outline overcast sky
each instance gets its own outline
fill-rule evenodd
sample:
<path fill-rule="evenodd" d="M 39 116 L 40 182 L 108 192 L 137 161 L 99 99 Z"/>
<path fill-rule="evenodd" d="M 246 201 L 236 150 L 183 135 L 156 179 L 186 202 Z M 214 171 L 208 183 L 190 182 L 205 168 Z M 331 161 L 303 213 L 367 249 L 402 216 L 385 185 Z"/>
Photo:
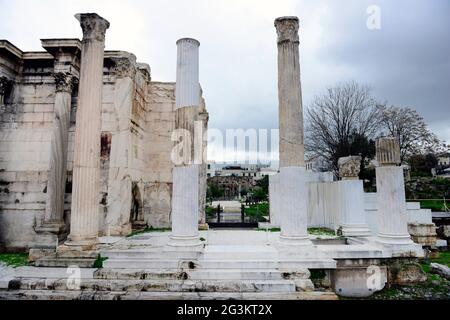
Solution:
<path fill-rule="evenodd" d="M 416 108 L 439 138 L 450 142 L 450 0 L 366 1 L 362 0 L 330 1 L 320 0 L 301 1 L 287 0 L 272 1 L 256 0 L 182 0 L 178 1 L 140 0 L 117 1 L 113 0 L 0 0 L 0 37 L 10 41 L 23 50 L 42 50 L 39 39 L 58 37 L 81 37 L 81 30 L 73 15 L 79 12 L 97 12 L 112 23 L 106 38 L 106 49 L 123 50 L 136 54 L 138 60 L 151 64 L 153 81 L 175 81 L 176 40 L 183 37 L 192 37 L 200 40 L 200 78 L 210 115 L 210 128 L 278 128 L 276 34 L 273 22 L 276 17 L 286 15 L 298 16 L 300 20 L 300 47 L 303 97 L 305 106 L 327 87 L 342 81 L 353 80 L 372 87 L 375 98 L 397 106 L 410 106 Z M 369 16 L 366 9 L 371 5 L 377 5 L 381 11 L 381 30 L 369 30 L 366 23 Z"/>

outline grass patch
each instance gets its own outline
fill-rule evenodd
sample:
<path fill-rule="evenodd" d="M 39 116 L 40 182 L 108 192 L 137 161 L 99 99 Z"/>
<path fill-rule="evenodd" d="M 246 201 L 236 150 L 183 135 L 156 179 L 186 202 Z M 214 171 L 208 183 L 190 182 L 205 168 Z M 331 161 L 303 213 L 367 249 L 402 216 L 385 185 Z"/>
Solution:
<path fill-rule="evenodd" d="M 243 209 L 245 210 L 245 215 L 254 219 L 260 222 L 262 222 L 266 221 L 266 220 L 265 216 L 269 216 L 269 204 L 267 203 L 259 203 L 257 204 L 251 205 L 247 208 Z"/>
<path fill-rule="evenodd" d="M 334 230 L 329 229 L 325 228 L 308 228 L 308 233 L 311 235 L 328 236 L 334 236 L 336 235 Z"/>
<path fill-rule="evenodd" d="M 445 211 L 444 201 L 442 200 L 433 200 L 429 199 L 431 200 L 420 200 L 420 202 L 421 208 L 426 209 L 430 209 L 434 212 L 438 212 Z M 450 200 L 446 200 L 447 206 L 449 206 L 450 208 Z"/>
<path fill-rule="evenodd" d="M 329 229 L 325 228 L 308 228 L 308 234 L 313 235 L 330 236 L 334 236 L 337 234 L 335 234 L 334 230 Z M 279 232 L 282 230 L 279 228 L 257 228 L 256 231 L 262 231 L 275 232 Z"/>
<path fill-rule="evenodd" d="M 257 228 L 256 231 L 262 231 L 266 232 L 264 231 L 273 232 L 279 232 L 282 230 L 279 228 Z"/>
<path fill-rule="evenodd" d="M 171 230 L 171 228 L 158 228 L 148 227 L 142 230 L 136 231 L 135 231 L 128 235 L 126 236 L 129 237 L 130 237 L 142 234 L 153 232 L 170 232 Z"/>
<path fill-rule="evenodd" d="M 28 258 L 28 254 L 24 253 L 4 253 L 0 254 L 0 262 L 3 262 L 5 265 L 16 268 L 16 267 L 27 266 L 29 265 Z"/>
<path fill-rule="evenodd" d="M 420 262 L 423 270 L 427 276 L 427 281 L 413 286 L 394 286 L 390 288 L 386 288 L 381 291 L 376 293 L 368 299 L 375 300 L 424 300 L 422 299 L 431 300 L 449 300 L 450 298 L 449 291 L 450 293 L 450 282 L 436 274 L 430 273 L 430 264 L 434 262 L 450 266 L 450 251 L 440 252 L 440 256 L 438 258 L 426 259 Z"/>
<path fill-rule="evenodd" d="M 421 264 L 424 271 L 428 273 L 429 273 L 431 263 L 436 263 L 446 265 L 450 267 L 450 251 L 446 251 L 442 252 L 439 252 L 439 257 L 437 258 L 427 259 L 423 261 L 422 262 Z"/>

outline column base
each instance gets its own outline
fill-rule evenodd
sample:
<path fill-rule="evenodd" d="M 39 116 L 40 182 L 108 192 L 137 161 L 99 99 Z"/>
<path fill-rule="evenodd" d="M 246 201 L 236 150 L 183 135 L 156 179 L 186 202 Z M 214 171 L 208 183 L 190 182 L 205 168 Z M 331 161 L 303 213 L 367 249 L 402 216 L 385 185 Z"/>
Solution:
<path fill-rule="evenodd" d="M 392 245 L 396 246 L 401 245 L 409 245 L 414 244 L 409 234 L 399 235 L 388 234 L 378 233 L 376 241 L 384 245 Z"/>
<path fill-rule="evenodd" d="M 313 244 L 310 239 L 309 236 L 288 236 L 280 235 L 279 240 L 279 244 L 281 245 L 294 246 L 312 246 Z"/>
<path fill-rule="evenodd" d="M 199 236 L 184 236 L 186 237 L 180 236 L 171 236 L 168 243 L 166 244 L 170 247 L 199 247 L 203 245 L 202 240 L 201 242 Z"/>
<path fill-rule="evenodd" d="M 62 221 L 43 221 L 42 223 L 34 228 L 37 233 L 45 233 L 60 234 L 65 232 L 66 230 L 66 226 L 64 222 Z"/>
<path fill-rule="evenodd" d="M 366 224 L 350 224 L 346 225 L 342 225 L 339 229 L 337 234 L 340 235 L 348 237 L 366 237 L 371 235 L 371 231 L 370 230 Z"/>
<path fill-rule="evenodd" d="M 93 237 L 78 237 L 70 236 L 69 234 L 68 240 L 61 246 L 59 247 L 69 247 L 73 249 L 71 250 L 83 251 L 87 251 L 95 249 L 99 243 L 99 240 L 97 236 Z"/>

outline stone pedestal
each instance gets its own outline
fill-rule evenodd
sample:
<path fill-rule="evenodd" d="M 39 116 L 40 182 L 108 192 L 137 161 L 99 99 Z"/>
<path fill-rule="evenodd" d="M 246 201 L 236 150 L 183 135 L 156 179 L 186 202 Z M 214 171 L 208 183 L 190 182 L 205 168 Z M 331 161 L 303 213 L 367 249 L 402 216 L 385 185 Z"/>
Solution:
<path fill-rule="evenodd" d="M 408 229 L 405 196 L 405 192 L 403 170 L 400 165 L 400 149 L 396 138 L 381 138 L 376 141 L 376 154 L 379 165 L 376 169 L 377 195 L 378 209 L 378 242 L 387 245 L 409 245 L 413 244 Z"/>
<path fill-rule="evenodd" d="M 199 238 L 198 224 L 199 220 L 199 172 L 200 164 L 194 164 L 194 154 L 196 149 L 194 145 L 194 123 L 199 110 L 200 102 L 199 67 L 199 43 L 196 39 L 184 38 L 177 41 L 177 68 L 176 91 L 175 129 L 182 140 L 179 144 L 182 148 L 181 153 L 172 154 L 175 165 L 173 172 L 172 213 L 171 217 L 172 225 L 172 233 L 168 244 L 170 247 L 185 248 L 199 247 L 202 244 Z"/>
<path fill-rule="evenodd" d="M 275 20 L 275 27 L 277 31 L 278 57 L 278 84 L 279 106 L 279 147 L 280 169 L 279 179 L 280 219 L 281 229 L 280 242 L 284 244 L 291 244 L 300 245 L 311 244 L 308 236 L 307 229 L 308 189 L 307 185 L 308 177 L 305 166 L 304 155 L 303 119 L 300 75 L 299 52 L 299 38 L 298 34 L 299 24 L 297 17 L 280 17 Z"/>
<path fill-rule="evenodd" d="M 312 244 L 309 238 L 307 228 L 308 191 L 308 175 L 304 167 L 286 167 L 280 169 L 279 178 L 279 208 L 281 213 L 280 218 L 281 233 L 280 236 L 280 243 L 288 245 L 308 245 Z"/>
<path fill-rule="evenodd" d="M 176 167 L 173 170 L 173 191 L 172 198 L 176 200 L 172 202 L 172 232 L 169 245 L 174 246 L 196 246 L 201 245 L 201 241 L 199 240 L 198 221 L 197 216 L 199 211 L 198 208 L 198 189 L 194 187 L 199 185 L 199 165 L 190 165 L 192 166 Z"/>
<path fill-rule="evenodd" d="M 338 182 L 338 203 L 341 221 L 339 233 L 344 236 L 370 236 L 370 231 L 365 221 L 364 194 L 363 181 L 359 180 L 358 176 L 360 171 L 361 157 L 359 156 L 351 156 L 340 158 L 338 162 L 340 176 L 342 180 Z"/>
<path fill-rule="evenodd" d="M 338 182 L 339 198 L 339 204 L 341 215 L 341 223 L 340 232 L 343 236 L 358 237 L 370 236 L 371 234 L 365 219 L 364 198 L 363 181 L 359 180 L 344 180 Z"/>
<path fill-rule="evenodd" d="M 101 117 L 103 78 L 103 68 L 105 33 L 110 24 L 104 19 L 96 14 L 79 14 L 75 16 L 80 22 L 83 32 L 78 102 L 76 120 L 73 178 L 71 220 L 71 228 L 69 237 L 65 244 L 75 249 L 88 250 L 98 243 L 98 234 L 100 191 L 99 179 L 100 163 Z"/>
<path fill-rule="evenodd" d="M 279 175 L 277 174 L 275 175 L 269 176 L 269 195 L 270 217 L 270 226 L 273 227 L 280 227 L 279 217 L 281 216 L 280 208 L 279 181 Z"/>

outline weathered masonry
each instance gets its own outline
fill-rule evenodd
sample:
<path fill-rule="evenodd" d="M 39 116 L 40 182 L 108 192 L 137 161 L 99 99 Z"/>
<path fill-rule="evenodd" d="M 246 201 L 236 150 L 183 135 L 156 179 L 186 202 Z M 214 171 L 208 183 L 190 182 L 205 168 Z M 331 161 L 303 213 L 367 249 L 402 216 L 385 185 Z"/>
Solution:
<path fill-rule="evenodd" d="M 32 248 L 53 248 L 71 232 L 70 223 L 75 141 L 75 131 L 80 83 L 80 71 L 82 43 L 79 39 L 43 39 L 42 46 L 46 51 L 38 52 L 23 52 L 6 40 L 0 40 L 0 245 L 7 251 L 26 250 Z M 100 188 L 98 196 L 98 235 L 127 235 L 135 227 L 150 226 L 155 228 L 171 226 L 172 168 L 171 154 L 174 143 L 170 139 L 175 126 L 175 83 L 152 81 L 149 65 L 137 62 L 133 54 L 123 51 L 104 51 L 103 64 L 103 84 L 101 97 L 100 136 L 98 142 L 94 136 L 87 136 L 85 140 L 97 148 L 100 156 Z M 204 223 L 204 205 L 206 193 L 206 164 L 201 164 L 199 172 L 199 223 Z M 208 117 L 204 100 L 201 96 L 195 117 L 207 129 Z M 88 103 L 83 117 L 95 117 L 96 113 L 89 113 L 93 106 Z M 101 30 L 94 30 L 92 37 L 101 37 Z M 93 196 L 84 190 L 84 197 Z M 83 29 L 85 42 L 87 31 Z M 106 25 L 95 25 L 100 29 Z M 84 90 L 90 89 L 89 84 Z"/>

